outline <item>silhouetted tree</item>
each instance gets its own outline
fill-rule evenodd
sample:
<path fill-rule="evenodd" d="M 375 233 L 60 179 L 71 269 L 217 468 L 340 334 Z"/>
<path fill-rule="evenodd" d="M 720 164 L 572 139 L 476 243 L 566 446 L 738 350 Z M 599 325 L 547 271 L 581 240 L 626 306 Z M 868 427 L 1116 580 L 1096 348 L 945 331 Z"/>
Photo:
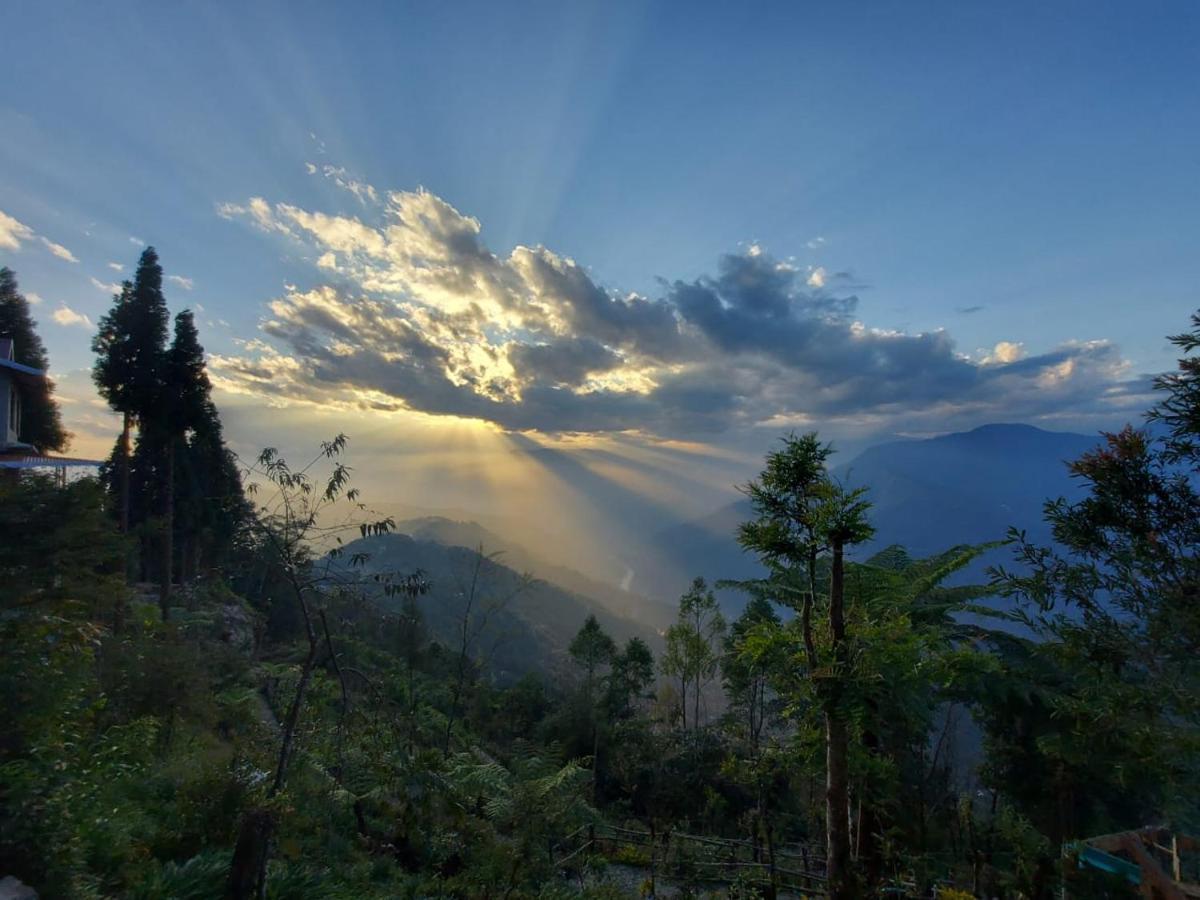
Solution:
<path fill-rule="evenodd" d="M 132 427 L 153 419 L 161 393 L 164 357 L 169 317 L 162 286 L 162 271 L 154 247 L 147 247 L 141 255 L 133 282 L 126 281 L 114 299 L 113 307 L 101 319 L 92 347 L 97 356 L 93 369 L 93 378 L 99 392 L 114 410 L 123 415 L 122 432 L 113 456 L 118 470 L 118 489 L 121 527 L 124 532 L 130 528 L 130 436 Z"/>
<path fill-rule="evenodd" d="M 44 345 L 36 330 L 36 323 L 30 315 L 28 300 L 19 291 L 15 273 L 7 267 L 0 267 L 0 337 L 11 338 L 14 343 L 14 357 L 16 362 L 46 371 L 49 363 Z M 54 384 L 49 378 L 42 378 L 25 385 L 22 391 L 21 439 L 43 451 L 60 450 L 66 448 L 70 435 L 63 429 L 59 408 L 54 396 Z"/>
<path fill-rule="evenodd" d="M 210 383 L 205 369 L 204 352 L 200 344 L 192 313 L 186 309 L 175 317 L 173 342 L 164 359 L 163 374 L 163 402 L 153 427 L 161 429 L 165 463 L 163 477 L 163 487 L 165 494 L 160 601 L 165 619 L 171 589 L 174 553 L 176 478 L 176 458 L 186 435 L 204 422 L 209 403 Z"/>

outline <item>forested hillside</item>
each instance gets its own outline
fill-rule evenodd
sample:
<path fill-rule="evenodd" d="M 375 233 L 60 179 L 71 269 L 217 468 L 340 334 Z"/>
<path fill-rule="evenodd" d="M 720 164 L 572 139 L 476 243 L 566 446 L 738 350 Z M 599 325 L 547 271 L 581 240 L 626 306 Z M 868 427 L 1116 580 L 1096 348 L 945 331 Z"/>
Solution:
<path fill-rule="evenodd" d="M 1081 865 L 1080 839 L 1152 825 L 1200 831 L 1200 560 L 1200 314 L 1179 337 L 1180 369 L 1160 379 L 1152 432 L 1136 426 L 1088 441 L 1010 429 L 995 458 L 978 450 L 986 432 L 882 449 L 840 478 L 831 449 L 816 433 L 783 435 L 766 456 L 727 535 L 756 566 L 724 569 L 715 551 L 682 587 L 660 635 L 650 613 L 627 616 L 612 596 L 591 598 L 444 539 L 487 535 L 441 522 L 399 524 L 375 513 L 354 478 L 352 438 L 331 434 L 301 460 L 269 448 L 243 459 L 227 449 L 194 319 L 186 310 L 169 317 L 158 255 L 148 249 L 98 328 L 94 380 L 124 425 L 100 477 L 66 482 L 30 473 L 0 480 L 0 871 L 53 898 L 274 898 L 738 896 L 919 897 L 1126 897 L 1127 881 Z M 984 579 L 964 579 L 1002 525 L 998 484 L 935 509 L 924 466 L 947 483 L 974 477 L 962 453 L 1024 472 L 1019 449 L 1036 445 L 1043 458 L 1069 453 L 1075 493 L 1045 498 L 1043 531 L 1012 532 Z M 734 616 L 716 600 L 716 587 L 745 598 Z M 980 748 L 961 744 L 966 719 L 982 734 Z M 1000 596 L 1009 613 L 989 612 L 984 601 Z M 1037 469 L 1029 490 L 1053 488 Z"/>

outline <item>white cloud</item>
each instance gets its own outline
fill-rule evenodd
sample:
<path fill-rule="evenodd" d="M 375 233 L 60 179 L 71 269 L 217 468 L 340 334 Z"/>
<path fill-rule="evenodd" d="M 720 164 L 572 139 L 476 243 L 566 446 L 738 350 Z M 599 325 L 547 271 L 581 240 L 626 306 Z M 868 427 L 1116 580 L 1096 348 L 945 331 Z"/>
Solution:
<path fill-rule="evenodd" d="M 350 176 L 344 167 L 337 167 L 330 165 L 326 165 L 321 168 L 324 176 L 332 180 L 340 187 L 353 194 L 361 203 L 366 204 L 368 200 L 372 203 L 378 203 L 378 196 L 375 188 L 371 185 L 357 180 Z M 311 174 L 315 174 L 315 165 L 309 169 Z"/>
<path fill-rule="evenodd" d="M 1025 353 L 1023 343 L 1019 342 L 999 341 L 990 352 L 982 358 L 983 364 L 1006 364 L 1015 362 L 1024 357 Z"/>
<path fill-rule="evenodd" d="M 827 243 L 827 239 L 822 236 L 816 236 L 806 242 L 806 248 L 814 250 L 819 248 Z"/>
<path fill-rule="evenodd" d="M 0 210 L 0 248 L 12 250 L 20 250 L 23 242 L 32 240 L 36 237 L 53 255 L 68 262 L 77 263 L 78 260 L 69 249 L 38 234 L 30 227 Z"/>
<path fill-rule="evenodd" d="M 39 305 L 44 302 L 43 298 L 38 294 L 34 292 L 26 292 L 25 297 L 31 305 Z"/>
<path fill-rule="evenodd" d="M 130 236 L 128 239 L 130 243 L 139 246 L 145 246 L 145 242 L 141 238 L 134 236 Z"/>
<path fill-rule="evenodd" d="M 124 266 L 122 264 L 114 262 L 107 263 L 107 267 L 116 272 L 120 272 L 124 270 Z"/>
<path fill-rule="evenodd" d="M 827 270 L 823 267 L 816 267 L 810 269 L 806 282 L 809 287 L 817 288 L 821 288 L 825 286 L 827 277 Z"/>
<path fill-rule="evenodd" d="M 166 275 L 167 280 L 179 286 L 185 290 L 191 291 L 194 287 L 194 281 L 190 278 L 177 275 Z"/>
<path fill-rule="evenodd" d="M 32 238 L 34 233 L 32 229 L 0 210 L 0 248 L 12 250 L 19 250 L 22 241 Z"/>
<path fill-rule="evenodd" d="M 88 329 L 92 329 L 92 323 L 88 317 L 71 309 L 64 304 L 54 311 L 52 315 L 53 320 L 58 324 L 65 327 L 77 326 Z"/>
<path fill-rule="evenodd" d="M 78 264 L 78 260 L 70 250 L 64 246 L 56 243 L 43 236 L 39 238 L 49 251 L 55 256 L 66 261 Z"/>
<path fill-rule="evenodd" d="M 93 276 L 89 276 L 89 281 L 97 289 L 109 294 L 118 294 L 121 290 L 121 285 L 114 283 L 105 283 Z"/>

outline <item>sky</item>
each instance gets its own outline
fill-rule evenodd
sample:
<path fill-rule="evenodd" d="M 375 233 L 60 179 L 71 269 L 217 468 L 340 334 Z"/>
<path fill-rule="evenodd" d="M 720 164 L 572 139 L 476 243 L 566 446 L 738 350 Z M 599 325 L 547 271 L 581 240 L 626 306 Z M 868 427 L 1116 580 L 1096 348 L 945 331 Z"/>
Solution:
<path fill-rule="evenodd" d="M 1148 377 L 1174 365 L 1165 335 L 1184 329 L 1200 282 L 1200 6 L 1190 2 L 924 3 L 97 3 L 51 0 L 6 6 L 0 88 L 0 263 L 15 269 L 40 323 L 77 453 L 106 453 L 115 429 L 87 380 L 93 328 L 147 243 L 160 252 L 171 309 L 195 309 L 230 441 L 243 455 L 270 444 L 300 455 L 337 431 L 349 432 L 363 486 L 390 502 L 551 521 L 554 534 L 623 534 L 631 509 L 644 523 L 703 514 L 728 499 L 781 432 L 816 428 L 850 450 L 885 437 L 929 435 L 1002 420 L 1087 432 L 1124 423 L 1146 406 Z"/>

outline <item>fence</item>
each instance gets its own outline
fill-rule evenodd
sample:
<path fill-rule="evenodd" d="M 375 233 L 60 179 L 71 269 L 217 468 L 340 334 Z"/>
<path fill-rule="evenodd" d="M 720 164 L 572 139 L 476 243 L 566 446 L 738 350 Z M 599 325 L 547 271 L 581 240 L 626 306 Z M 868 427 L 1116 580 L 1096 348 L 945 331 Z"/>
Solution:
<path fill-rule="evenodd" d="M 812 896 L 825 894 L 824 849 L 812 844 L 790 844 L 779 846 L 756 845 L 750 841 L 694 835 L 672 830 L 646 831 L 601 824 L 582 827 L 558 842 L 555 849 L 563 855 L 556 862 L 561 868 L 589 853 L 609 857 L 623 857 L 625 862 L 646 869 L 651 886 L 658 877 L 701 884 L 727 884 L 740 880 Z M 633 848 L 634 853 L 620 853 L 623 847 Z"/>

